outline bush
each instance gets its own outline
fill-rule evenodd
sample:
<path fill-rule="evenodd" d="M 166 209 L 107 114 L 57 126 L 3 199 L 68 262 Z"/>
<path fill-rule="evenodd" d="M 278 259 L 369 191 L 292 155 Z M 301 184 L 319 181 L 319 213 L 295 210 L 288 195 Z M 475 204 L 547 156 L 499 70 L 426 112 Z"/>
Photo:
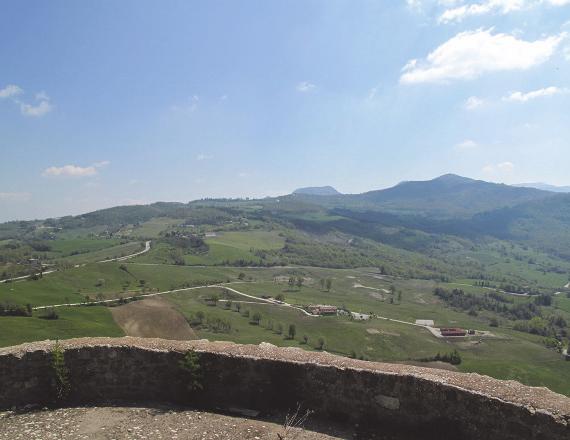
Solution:
<path fill-rule="evenodd" d="M 60 317 L 59 316 L 55 308 L 54 307 L 50 307 L 52 308 L 45 309 L 43 314 L 39 316 L 39 318 L 49 320 L 56 320 Z"/>
<path fill-rule="evenodd" d="M 443 355 L 438 352 L 435 356 L 423 358 L 418 359 L 418 361 L 423 362 L 430 362 L 437 361 L 449 363 L 453 365 L 457 365 L 461 364 L 462 360 L 460 355 L 457 350 L 453 350 L 453 352 L 449 353 L 444 353 Z"/>
<path fill-rule="evenodd" d="M 203 389 L 203 383 L 202 385 L 203 377 L 199 355 L 193 350 L 188 350 L 185 354 L 183 358 L 179 363 L 180 368 L 188 375 L 188 388 L 193 391 L 199 389 Z"/>
<path fill-rule="evenodd" d="M 296 328 L 295 324 L 290 324 L 288 328 L 288 336 L 291 340 L 295 338 L 296 332 Z"/>
<path fill-rule="evenodd" d="M 70 389 L 68 377 L 69 372 L 65 364 L 65 358 L 64 351 L 57 339 L 51 351 L 51 365 L 55 381 L 56 400 L 63 400 L 67 395 Z"/>
<path fill-rule="evenodd" d="M 258 312 L 254 312 L 256 313 L 253 313 L 250 323 L 254 325 L 259 325 L 260 322 L 262 318 L 261 314 Z"/>

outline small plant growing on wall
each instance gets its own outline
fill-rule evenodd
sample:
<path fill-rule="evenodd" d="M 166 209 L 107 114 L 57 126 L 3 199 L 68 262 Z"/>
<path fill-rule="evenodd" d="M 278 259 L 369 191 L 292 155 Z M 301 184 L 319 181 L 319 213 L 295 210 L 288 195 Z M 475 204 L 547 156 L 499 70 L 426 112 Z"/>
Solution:
<path fill-rule="evenodd" d="M 56 400 L 61 401 L 66 397 L 70 390 L 69 377 L 68 378 L 69 372 L 65 364 L 65 357 L 64 350 L 57 339 L 51 351 L 51 365 L 55 380 L 55 384 Z"/>
<path fill-rule="evenodd" d="M 193 350 L 188 350 L 185 354 L 183 358 L 179 363 L 180 368 L 186 372 L 189 377 L 188 388 L 192 391 L 199 390 L 203 389 L 203 376 L 202 369 L 200 363 L 200 358 L 198 354 Z"/>

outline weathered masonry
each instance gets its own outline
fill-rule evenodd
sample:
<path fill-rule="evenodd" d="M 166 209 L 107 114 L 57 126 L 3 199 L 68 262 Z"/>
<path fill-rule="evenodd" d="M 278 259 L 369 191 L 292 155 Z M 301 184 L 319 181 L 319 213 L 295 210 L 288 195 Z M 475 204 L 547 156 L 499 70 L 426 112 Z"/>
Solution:
<path fill-rule="evenodd" d="M 485 376 L 399 365 L 367 362 L 343 358 L 325 353 L 312 353 L 290 348 L 278 348 L 268 344 L 258 346 L 200 341 L 172 341 L 124 337 L 75 339 L 61 342 L 67 371 L 67 395 L 60 405 L 106 404 L 118 402 L 183 404 L 218 409 L 237 407 L 258 410 L 268 413 L 293 409 L 300 403 L 320 417 L 360 424 L 392 432 L 419 432 L 422 438 L 501 439 L 570 439 L 570 399 L 543 388 L 526 387 L 517 382 L 496 380 Z M 52 360 L 53 340 L 0 349 L 0 408 L 22 407 L 28 404 L 50 404 L 56 399 L 56 382 Z M 189 350 L 195 350 L 199 371 L 194 374 L 181 367 L 181 361 Z"/>

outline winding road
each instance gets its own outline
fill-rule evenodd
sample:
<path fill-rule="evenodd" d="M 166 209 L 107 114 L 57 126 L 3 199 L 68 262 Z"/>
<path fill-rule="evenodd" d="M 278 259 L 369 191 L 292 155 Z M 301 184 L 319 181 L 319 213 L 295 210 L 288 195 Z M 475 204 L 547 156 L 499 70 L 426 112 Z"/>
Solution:
<path fill-rule="evenodd" d="M 151 240 L 145 242 L 145 248 L 141 251 L 126 256 L 98 261 L 94 263 L 101 263 L 117 261 L 123 261 L 143 254 L 151 250 Z M 27 279 L 33 276 L 44 276 L 52 273 L 57 272 L 57 269 L 51 269 L 53 270 L 43 271 L 43 273 L 38 272 L 38 273 L 0 280 L 0 284 L 15 281 L 19 281 Z M 74 266 L 79 268 L 79 265 Z"/>

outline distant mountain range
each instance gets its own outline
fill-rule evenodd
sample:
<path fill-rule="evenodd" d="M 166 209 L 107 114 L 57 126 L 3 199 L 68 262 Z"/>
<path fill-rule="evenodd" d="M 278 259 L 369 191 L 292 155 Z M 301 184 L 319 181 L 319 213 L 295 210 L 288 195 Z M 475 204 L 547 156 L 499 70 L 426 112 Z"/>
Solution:
<path fill-rule="evenodd" d="M 402 214 L 424 215 L 441 218 L 458 217 L 468 217 L 478 213 L 500 208 L 509 207 L 525 202 L 542 199 L 552 196 L 552 192 L 531 188 L 516 187 L 503 184 L 497 184 L 468 178 L 452 174 L 447 174 L 428 181 L 407 181 L 387 189 L 372 191 L 360 194 L 319 194 L 319 197 L 314 197 L 315 193 L 305 192 L 295 192 L 295 196 L 300 196 L 311 202 L 330 207 L 340 207 L 354 209 L 364 209 L 379 210 Z"/>
<path fill-rule="evenodd" d="M 570 195 L 542 189 L 492 183 L 449 174 L 425 181 L 407 181 L 390 188 L 358 194 L 341 194 L 330 186 L 303 188 L 285 196 L 255 200 L 233 199 L 213 199 L 199 200 L 188 203 L 156 203 L 149 205 L 115 207 L 78 216 L 46 221 L 48 225 L 69 228 L 99 228 L 103 226 L 108 230 L 115 230 L 126 224 L 138 224 L 156 217 L 182 219 L 193 224 L 200 224 L 206 214 L 211 221 L 223 222 L 229 212 L 239 212 L 247 207 L 249 215 L 265 220 L 271 218 L 293 224 L 298 229 L 317 234 L 336 232 L 363 237 L 408 250 L 430 249 L 436 243 L 446 243 L 448 237 L 453 236 L 479 243 L 488 238 L 517 242 L 570 260 Z M 0 225 L 0 240 L 4 229 L 9 229 L 9 224 Z"/>
<path fill-rule="evenodd" d="M 534 188 L 547 191 L 563 193 L 570 193 L 570 186 L 557 186 L 539 182 L 533 183 L 524 183 L 512 185 L 512 186 L 519 187 Z"/>
<path fill-rule="evenodd" d="M 292 194 L 314 195 L 319 196 L 325 196 L 340 195 L 341 193 L 331 186 L 322 186 L 318 187 L 307 187 L 296 189 Z"/>

